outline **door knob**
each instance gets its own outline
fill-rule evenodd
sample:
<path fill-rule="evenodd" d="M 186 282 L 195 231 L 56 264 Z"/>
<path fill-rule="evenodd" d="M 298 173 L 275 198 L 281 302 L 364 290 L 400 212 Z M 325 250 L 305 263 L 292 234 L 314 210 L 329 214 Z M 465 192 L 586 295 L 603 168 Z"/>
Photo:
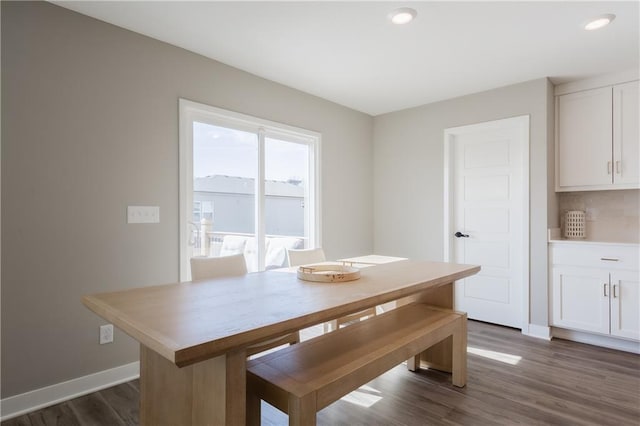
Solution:
<path fill-rule="evenodd" d="M 468 238 L 469 236 L 468 234 L 464 234 L 459 231 L 454 234 L 455 237 L 459 238 L 463 237 L 464 238 Z"/>

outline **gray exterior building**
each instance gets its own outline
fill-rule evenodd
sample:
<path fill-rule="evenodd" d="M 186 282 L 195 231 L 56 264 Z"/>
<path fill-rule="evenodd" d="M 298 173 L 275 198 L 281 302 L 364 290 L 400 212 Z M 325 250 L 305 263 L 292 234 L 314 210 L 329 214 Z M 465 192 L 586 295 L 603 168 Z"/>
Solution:
<path fill-rule="evenodd" d="M 194 178 L 194 189 L 193 193 L 194 207 L 193 221 L 198 224 L 202 218 L 213 220 L 213 232 L 244 233 L 255 233 L 255 180 L 251 178 L 238 177 L 221 175 Z M 271 235 L 304 237 L 304 229 L 305 187 L 303 182 L 297 181 L 265 181 L 265 208 L 266 234 Z"/>

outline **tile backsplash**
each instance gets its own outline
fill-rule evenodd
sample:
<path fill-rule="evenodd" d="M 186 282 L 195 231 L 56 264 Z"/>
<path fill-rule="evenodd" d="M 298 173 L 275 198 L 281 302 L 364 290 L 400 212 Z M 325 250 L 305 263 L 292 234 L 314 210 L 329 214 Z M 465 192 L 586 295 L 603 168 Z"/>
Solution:
<path fill-rule="evenodd" d="M 572 210 L 580 210 L 586 212 L 586 240 L 612 242 L 627 242 L 636 243 L 640 242 L 640 189 L 628 190 L 596 191 L 559 193 L 559 199 L 560 222 L 562 229 L 562 233 L 564 237 L 564 225 L 566 212 Z"/>

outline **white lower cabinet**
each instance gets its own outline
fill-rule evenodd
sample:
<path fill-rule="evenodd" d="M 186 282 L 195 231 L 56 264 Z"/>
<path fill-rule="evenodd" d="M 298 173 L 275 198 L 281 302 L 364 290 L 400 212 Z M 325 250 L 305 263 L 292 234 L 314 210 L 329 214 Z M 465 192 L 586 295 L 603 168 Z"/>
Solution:
<path fill-rule="evenodd" d="M 635 340 L 640 340 L 640 282 L 637 262 L 638 248 L 631 245 L 619 246 L 575 243 L 575 249 L 570 244 L 552 243 L 550 249 L 551 273 L 551 326 Z"/>
<path fill-rule="evenodd" d="M 611 319 L 610 331 L 611 335 L 621 337 L 637 340 L 640 340 L 640 282 L 638 276 L 638 272 L 619 271 L 610 273 L 610 283 L 611 287 L 610 300 L 610 321 Z"/>
<path fill-rule="evenodd" d="M 596 270 L 567 266 L 558 266 L 553 268 L 553 279 L 552 283 L 553 289 L 553 304 L 552 325 L 593 332 L 608 334 L 610 329 L 610 321 L 609 317 L 610 303 L 606 288 L 609 284 L 609 275 L 607 271 Z"/>

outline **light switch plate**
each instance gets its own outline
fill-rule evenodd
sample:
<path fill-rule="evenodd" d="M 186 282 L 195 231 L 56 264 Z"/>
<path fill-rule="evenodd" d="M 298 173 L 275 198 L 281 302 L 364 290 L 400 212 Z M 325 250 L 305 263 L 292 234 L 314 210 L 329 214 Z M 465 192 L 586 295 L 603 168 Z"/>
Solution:
<path fill-rule="evenodd" d="M 127 206 L 127 223 L 131 224 L 134 223 L 160 223 L 159 212 L 159 206 Z"/>

